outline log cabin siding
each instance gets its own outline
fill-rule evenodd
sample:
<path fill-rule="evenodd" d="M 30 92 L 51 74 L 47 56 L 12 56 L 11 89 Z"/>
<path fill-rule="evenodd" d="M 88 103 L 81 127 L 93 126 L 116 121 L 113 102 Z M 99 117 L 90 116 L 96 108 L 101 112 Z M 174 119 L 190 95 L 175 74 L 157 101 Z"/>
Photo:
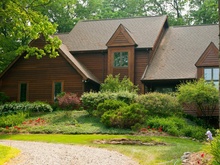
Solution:
<path fill-rule="evenodd" d="M 135 69 L 134 74 L 134 84 L 139 86 L 140 91 L 138 92 L 143 93 L 144 93 L 144 87 L 141 81 L 141 79 L 148 63 L 148 60 L 149 54 L 147 50 L 136 50 L 135 53 L 135 58 L 134 71 Z"/>
<path fill-rule="evenodd" d="M 95 52 L 83 53 L 83 54 L 75 52 L 74 54 L 73 52 L 74 57 L 80 62 L 89 70 L 102 82 L 103 82 L 107 75 L 107 52 Z"/>
<path fill-rule="evenodd" d="M 15 101 L 19 101 L 19 83 L 24 82 L 28 84 L 28 101 L 37 101 L 35 100 L 46 101 L 52 104 L 53 100 L 53 82 L 55 81 L 59 82 L 63 82 L 63 91 L 77 93 L 81 96 L 83 89 L 82 77 L 78 73 L 61 55 L 56 58 L 50 58 L 47 56 L 39 60 L 34 57 L 31 57 L 27 60 L 22 57 L 21 56 L 18 60 L 8 71 L 2 78 L 2 86 L 1 91 L 6 93 L 11 99 Z"/>

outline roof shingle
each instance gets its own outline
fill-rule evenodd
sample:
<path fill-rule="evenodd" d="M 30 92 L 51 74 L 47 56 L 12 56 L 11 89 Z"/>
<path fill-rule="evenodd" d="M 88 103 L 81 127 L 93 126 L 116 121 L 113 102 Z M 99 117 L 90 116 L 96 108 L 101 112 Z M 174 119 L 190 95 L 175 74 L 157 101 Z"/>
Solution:
<path fill-rule="evenodd" d="M 197 74 L 197 69 L 195 65 L 198 60 L 203 53 L 212 41 L 218 47 L 218 25 L 206 25 L 204 26 L 193 26 L 171 27 L 169 28 L 164 36 L 152 62 L 147 69 L 144 76 L 142 80 L 159 80 L 180 79 L 195 79 Z"/>
<path fill-rule="evenodd" d="M 119 26 L 121 24 L 126 27 L 134 38 L 137 43 L 137 48 L 152 48 L 164 24 L 167 19 L 167 16 L 156 16 L 152 17 L 140 17 L 136 18 L 118 19 L 107 20 L 89 21 L 82 21 L 77 23 L 76 25 L 68 35 L 62 36 L 60 38 L 63 42 L 68 47 L 69 51 L 77 51 L 100 50 L 106 50 L 107 48 L 106 44 Z"/>

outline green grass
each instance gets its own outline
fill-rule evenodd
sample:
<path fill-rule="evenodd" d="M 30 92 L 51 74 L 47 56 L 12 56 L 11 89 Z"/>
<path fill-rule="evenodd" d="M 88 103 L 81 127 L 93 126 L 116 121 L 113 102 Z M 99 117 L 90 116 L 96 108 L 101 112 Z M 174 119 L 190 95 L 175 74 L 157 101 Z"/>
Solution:
<path fill-rule="evenodd" d="M 35 141 L 39 141 L 53 143 L 62 143 L 76 145 L 85 145 L 97 147 L 102 148 L 106 148 L 110 150 L 114 150 L 126 155 L 132 158 L 138 162 L 142 165 L 153 165 L 160 164 L 173 165 L 176 161 L 176 165 L 180 165 L 180 158 L 183 154 L 183 153 L 188 151 L 192 152 L 196 151 L 200 151 L 204 145 L 200 142 L 197 142 L 189 139 L 167 136 L 157 136 L 159 137 L 152 136 L 134 135 L 135 132 L 131 130 L 120 129 L 114 128 L 108 128 L 104 126 L 100 123 L 98 118 L 93 117 L 89 116 L 86 111 L 57 111 L 50 113 L 39 113 L 31 114 L 25 121 L 25 123 L 31 123 L 18 125 L 19 129 L 13 127 L 7 128 L 0 128 L 1 136 L 0 134 L 0 139 L 16 140 Z M 144 142 L 150 142 L 154 141 L 167 143 L 167 145 L 163 146 L 149 146 L 127 145 L 98 144 L 93 143 L 94 140 L 111 139 L 121 139 L 124 138 L 136 140 L 140 140 Z M 45 121 L 39 124 L 36 120 Z M 10 134 L 12 133 L 20 133 L 18 134 Z M 2 149 L 0 147 L 0 154 Z"/>
<path fill-rule="evenodd" d="M 12 158 L 18 155 L 20 152 L 19 150 L 11 147 L 0 145 L 0 165 L 2 165 L 6 162 L 10 160 Z"/>
<path fill-rule="evenodd" d="M 102 148 L 106 148 L 110 150 L 114 150 L 124 154 L 132 158 L 137 161 L 142 165 L 146 165 L 150 164 L 152 165 L 160 163 L 169 165 L 174 164 L 177 160 L 177 164 L 181 164 L 180 159 L 184 152 L 188 151 L 192 152 L 196 151 L 200 151 L 203 146 L 203 144 L 199 142 L 194 141 L 187 139 L 172 137 L 152 137 L 146 136 L 124 135 L 100 135 L 102 134 L 96 135 L 67 135 L 51 134 L 47 135 L 43 134 L 19 134 L 15 135 L 0 135 L 0 139 L 18 140 L 33 141 L 37 141 L 55 143 L 60 143 L 78 145 L 85 145 L 97 147 Z M 127 145 L 123 145 L 101 144 L 94 144 L 93 142 L 94 140 L 111 139 L 122 139 L 120 138 L 136 139 L 144 141 L 152 141 L 163 142 L 167 144 L 166 146 L 149 146 Z"/>

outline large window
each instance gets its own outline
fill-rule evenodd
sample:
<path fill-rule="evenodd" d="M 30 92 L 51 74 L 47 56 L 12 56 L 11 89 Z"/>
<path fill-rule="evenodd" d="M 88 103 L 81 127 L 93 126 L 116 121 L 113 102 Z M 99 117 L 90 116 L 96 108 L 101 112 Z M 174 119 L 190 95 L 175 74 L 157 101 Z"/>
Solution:
<path fill-rule="evenodd" d="M 204 79 L 208 82 L 213 82 L 216 88 L 218 89 L 219 83 L 219 68 L 205 68 L 204 71 Z"/>
<path fill-rule="evenodd" d="M 19 91 L 20 89 L 19 94 L 19 101 L 22 102 L 27 101 L 27 90 L 28 86 L 27 83 L 20 83 Z"/>
<path fill-rule="evenodd" d="M 114 67 L 128 67 L 128 52 L 115 52 L 114 55 Z"/>

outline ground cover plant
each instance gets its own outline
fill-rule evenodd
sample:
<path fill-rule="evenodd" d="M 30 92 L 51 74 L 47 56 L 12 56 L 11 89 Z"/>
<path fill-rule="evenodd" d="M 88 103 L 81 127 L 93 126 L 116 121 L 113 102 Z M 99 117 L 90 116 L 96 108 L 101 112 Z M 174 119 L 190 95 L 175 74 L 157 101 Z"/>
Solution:
<path fill-rule="evenodd" d="M 2 165 L 6 162 L 10 160 L 12 158 L 13 158 L 19 154 L 20 152 L 18 149 L 6 146 L 0 145 L 0 165 Z"/>

